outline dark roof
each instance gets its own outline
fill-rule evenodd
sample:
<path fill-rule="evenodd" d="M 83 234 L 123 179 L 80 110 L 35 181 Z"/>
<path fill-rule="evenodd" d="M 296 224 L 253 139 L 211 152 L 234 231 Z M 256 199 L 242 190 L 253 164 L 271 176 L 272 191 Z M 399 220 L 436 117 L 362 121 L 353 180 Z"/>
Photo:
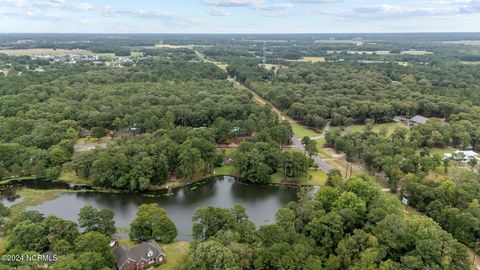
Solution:
<path fill-rule="evenodd" d="M 428 119 L 428 118 L 418 115 L 415 116 L 410 119 L 410 121 L 416 123 L 423 124 L 427 123 Z"/>
<path fill-rule="evenodd" d="M 166 256 L 165 252 L 161 248 L 154 240 L 149 240 L 138 245 L 130 249 L 123 245 L 116 247 L 113 251 L 116 259 L 116 263 L 119 268 L 129 260 L 136 262 L 140 261 L 142 258 L 146 260 L 160 256 Z"/>

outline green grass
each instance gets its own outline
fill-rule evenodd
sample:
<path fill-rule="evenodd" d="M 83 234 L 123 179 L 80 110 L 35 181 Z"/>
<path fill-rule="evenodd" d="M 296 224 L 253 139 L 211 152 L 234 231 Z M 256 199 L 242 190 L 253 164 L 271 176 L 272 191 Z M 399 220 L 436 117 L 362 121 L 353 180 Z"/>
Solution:
<path fill-rule="evenodd" d="M 456 149 L 447 147 L 445 148 L 431 148 L 430 150 L 431 154 L 438 154 L 443 156 L 444 154 L 451 153 L 455 152 L 455 150 Z"/>
<path fill-rule="evenodd" d="M 311 177 L 307 182 L 306 184 L 310 185 L 314 185 L 321 186 L 325 185 L 325 184 L 327 180 L 327 174 L 323 171 L 319 169 L 317 170 L 313 169 L 309 169 L 309 174 Z"/>
<path fill-rule="evenodd" d="M 224 155 L 231 156 L 238 150 L 234 148 L 228 148 L 220 150 L 226 154 Z"/>
<path fill-rule="evenodd" d="M 283 173 L 279 171 L 280 172 L 276 172 L 276 173 L 271 175 L 271 179 L 272 183 L 277 184 L 278 184 L 282 183 L 284 179 L 284 175 Z"/>
<path fill-rule="evenodd" d="M 303 137 L 307 136 L 311 138 L 321 136 L 321 134 L 305 127 L 297 123 L 291 123 L 294 134 L 301 140 Z"/>
<path fill-rule="evenodd" d="M 214 175 L 227 175 L 234 176 L 236 174 L 234 166 L 229 166 L 225 165 L 220 167 L 215 168 L 214 173 Z"/>
<path fill-rule="evenodd" d="M 159 244 L 165 252 L 167 257 L 167 263 L 163 265 L 159 266 L 153 269 L 162 270 L 175 270 L 185 262 L 188 256 L 190 244 L 189 242 L 182 241 L 179 241 L 168 244 Z"/>
<path fill-rule="evenodd" d="M 396 128 L 408 128 L 404 125 L 399 123 L 387 123 L 374 125 L 373 129 L 372 130 L 377 133 L 381 131 L 382 129 L 386 129 L 387 133 L 387 135 L 391 135 L 395 129 Z M 345 128 L 345 132 L 362 132 L 365 128 L 366 125 L 353 125 Z"/>
<path fill-rule="evenodd" d="M 85 178 L 83 178 L 79 176 L 73 171 L 62 170 L 60 177 L 56 180 L 70 183 L 83 184 L 91 184 L 89 180 Z"/>
<path fill-rule="evenodd" d="M 52 200 L 58 197 L 61 193 L 68 192 L 68 190 L 42 190 L 26 189 L 22 189 L 16 193 L 24 199 L 22 201 L 14 205 L 10 208 L 13 214 L 17 213 L 31 206 L 35 206 L 47 201 Z"/>
<path fill-rule="evenodd" d="M 320 150 L 324 147 L 326 143 L 326 139 L 323 137 L 319 139 L 314 140 L 317 142 L 317 148 Z"/>
<path fill-rule="evenodd" d="M 327 175 L 325 172 L 311 168 L 308 173 L 308 177 L 304 177 L 304 178 L 300 180 L 299 185 L 318 185 L 320 186 L 325 185 L 327 179 Z M 271 179 L 273 184 L 284 184 L 284 176 L 283 172 L 279 171 L 274 174 L 271 175 Z M 291 182 L 292 180 L 287 178 L 287 182 Z"/>

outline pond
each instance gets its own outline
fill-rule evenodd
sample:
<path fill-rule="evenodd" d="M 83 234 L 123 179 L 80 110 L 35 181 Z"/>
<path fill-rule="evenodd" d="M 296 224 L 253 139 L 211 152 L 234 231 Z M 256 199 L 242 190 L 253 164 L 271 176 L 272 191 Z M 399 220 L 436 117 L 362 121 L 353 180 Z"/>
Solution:
<path fill-rule="evenodd" d="M 257 226 L 273 222 L 276 211 L 288 203 L 297 199 L 297 188 L 293 187 L 263 186 L 246 184 L 236 181 L 233 177 L 223 176 L 189 186 L 171 190 L 171 194 L 112 193 L 90 192 L 74 192 L 62 193 L 58 198 L 43 203 L 37 206 L 28 208 L 28 210 L 37 210 L 45 214 L 53 214 L 69 220 L 77 221 L 78 212 L 84 205 L 92 205 L 98 209 L 107 208 L 113 210 L 115 214 L 116 227 L 127 228 L 134 218 L 138 206 L 145 203 L 157 203 L 166 210 L 176 225 L 179 232 L 177 240 L 191 240 L 192 216 L 196 208 L 208 206 L 231 208 L 237 203 L 244 205 L 250 218 Z"/>

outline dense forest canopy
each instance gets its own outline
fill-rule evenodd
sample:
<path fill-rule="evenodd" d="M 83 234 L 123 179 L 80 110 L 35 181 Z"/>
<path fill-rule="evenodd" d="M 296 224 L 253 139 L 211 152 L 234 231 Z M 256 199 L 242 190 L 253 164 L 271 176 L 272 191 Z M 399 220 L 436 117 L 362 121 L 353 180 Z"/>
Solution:
<path fill-rule="evenodd" d="M 193 213 L 192 244 L 182 267 L 189 269 L 470 269 L 470 263 L 465 246 L 479 251 L 480 225 L 480 181 L 477 158 L 469 159 L 455 150 L 480 151 L 480 61 L 479 33 L 437 34 L 173 35 L 94 35 L 18 34 L 0 35 L 0 81 L 0 181 L 28 177 L 55 180 L 63 173 L 70 173 L 96 188 L 136 191 L 165 188 L 169 179 L 181 184 L 215 174 L 215 168 L 228 166 L 244 182 L 261 185 L 276 183 L 296 185 L 312 171 L 326 178 L 316 195 L 307 189 L 300 189 L 300 199 L 279 210 L 273 223 L 256 228 L 240 204 L 230 209 L 204 206 Z M 32 211 L 15 211 L 0 204 L 0 229 L 6 233 L 6 254 L 41 253 L 52 249 L 62 257 L 51 269 L 110 269 L 114 261 L 107 240 L 116 230 L 111 211 L 87 207 L 80 210 L 78 223 Z M 129 236 L 134 241 L 153 239 L 166 243 L 174 242 L 177 230 L 165 211 L 155 204 L 140 207 L 129 229 Z M 343 163 L 326 173 L 314 168 L 313 156 L 324 161 L 341 156 Z M 429 118 L 424 124 L 410 123 L 408 119 L 416 115 Z M 304 147 L 304 151 L 290 148 L 294 134 Z M 420 212 L 405 213 L 398 197 Z M 365 173 L 348 178 L 354 165 Z M 37 266 L 11 263 L 0 269 Z M 382 191 L 373 179 L 390 188 L 392 195 Z M 32 54 L 16 56 L 9 51 L 22 49 Z M 93 148 L 78 152 L 81 143 Z M 53 54 L 39 56 L 36 50 Z M 311 138 L 298 133 L 315 134 Z"/>

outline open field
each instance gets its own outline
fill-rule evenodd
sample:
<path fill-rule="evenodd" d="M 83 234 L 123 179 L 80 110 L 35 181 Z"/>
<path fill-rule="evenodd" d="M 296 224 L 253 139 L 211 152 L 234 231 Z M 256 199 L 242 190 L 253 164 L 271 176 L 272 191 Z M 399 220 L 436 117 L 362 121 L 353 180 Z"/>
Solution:
<path fill-rule="evenodd" d="M 469 65 L 480 65 L 480 61 L 461 61 L 462 64 Z"/>
<path fill-rule="evenodd" d="M 391 135 L 395 129 L 396 128 L 408 128 L 408 127 L 402 124 L 398 123 L 383 123 L 385 124 L 380 124 L 374 125 L 374 126 L 372 130 L 377 133 L 381 131 L 382 129 L 386 129 L 386 133 L 387 135 Z M 350 132 L 361 132 L 365 129 L 366 125 L 353 125 L 345 128 L 345 132 L 349 133 Z"/>
<path fill-rule="evenodd" d="M 86 50 L 75 50 L 55 49 L 57 50 L 46 48 L 36 48 L 34 49 L 1 49 L 0 52 L 8 55 L 15 56 L 28 55 L 26 56 L 37 55 L 63 55 L 67 54 L 72 55 L 94 55 L 94 53 L 90 51 Z"/>
<path fill-rule="evenodd" d="M 303 57 L 301 60 L 301 61 L 306 62 L 310 62 L 314 63 L 319 62 L 325 62 L 325 57 Z"/>
<path fill-rule="evenodd" d="M 411 50 L 409 51 L 403 51 L 399 54 L 404 55 L 410 55 L 419 56 L 426 55 L 430 55 L 434 54 L 433 52 L 416 50 Z"/>
<path fill-rule="evenodd" d="M 193 46 L 183 45 L 176 45 L 162 44 L 158 44 L 154 46 L 157 48 L 161 48 L 176 49 L 186 48 L 190 48 Z"/>
<path fill-rule="evenodd" d="M 291 122 L 291 125 L 294 133 L 300 140 L 304 137 L 307 136 L 311 138 L 313 138 L 321 136 L 321 134 L 313 130 L 306 127 L 295 122 Z"/>

